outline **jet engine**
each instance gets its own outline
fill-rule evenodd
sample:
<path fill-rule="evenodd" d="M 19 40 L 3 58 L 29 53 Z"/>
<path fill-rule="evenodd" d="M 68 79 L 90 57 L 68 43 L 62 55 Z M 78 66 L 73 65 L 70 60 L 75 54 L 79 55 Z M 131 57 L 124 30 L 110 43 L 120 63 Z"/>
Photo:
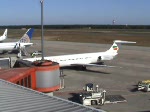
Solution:
<path fill-rule="evenodd" d="M 111 55 L 102 55 L 104 56 L 100 56 L 98 57 L 98 61 L 107 60 L 111 60 L 115 57 Z"/>
<path fill-rule="evenodd" d="M 100 55 L 97 60 L 99 62 L 101 62 L 102 58 Z"/>

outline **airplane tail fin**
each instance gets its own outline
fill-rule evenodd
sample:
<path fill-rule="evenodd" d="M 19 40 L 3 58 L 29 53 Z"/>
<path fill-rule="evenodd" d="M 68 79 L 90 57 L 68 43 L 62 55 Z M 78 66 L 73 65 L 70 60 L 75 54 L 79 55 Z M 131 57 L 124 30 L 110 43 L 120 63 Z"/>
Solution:
<path fill-rule="evenodd" d="M 119 45 L 124 44 L 128 44 L 137 43 L 135 42 L 129 41 L 115 40 L 113 44 L 110 49 L 105 52 L 117 53 L 119 50 Z"/>
<path fill-rule="evenodd" d="M 3 37 L 4 35 L 7 39 L 7 30 L 6 28 L 3 34 Z"/>
<path fill-rule="evenodd" d="M 106 51 L 109 52 L 116 52 L 116 53 L 119 51 L 119 47 L 118 46 L 115 42 L 115 40 L 112 46 L 111 46 L 109 50 Z"/>
<path fill-rule="evenodd" d="M 30 43 L 30 41 L 32 38 L 32 37 L 34 30 L 35 29 L 31 28 L 27 30 L 27 31 L 18 42 L 21 43 Z"/>

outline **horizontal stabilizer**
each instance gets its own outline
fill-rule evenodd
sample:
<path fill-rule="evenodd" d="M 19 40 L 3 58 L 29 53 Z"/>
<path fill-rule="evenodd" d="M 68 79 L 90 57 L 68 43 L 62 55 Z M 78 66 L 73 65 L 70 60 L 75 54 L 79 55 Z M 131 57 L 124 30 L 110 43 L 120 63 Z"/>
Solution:
<path fill-rule="evenodd" d="M 119 44 L 119 43 L 122 44 L 132 44 L 137 42 L 129 41 L 125 41 L 119 40 L 115 40 L 114 43 Z"/>

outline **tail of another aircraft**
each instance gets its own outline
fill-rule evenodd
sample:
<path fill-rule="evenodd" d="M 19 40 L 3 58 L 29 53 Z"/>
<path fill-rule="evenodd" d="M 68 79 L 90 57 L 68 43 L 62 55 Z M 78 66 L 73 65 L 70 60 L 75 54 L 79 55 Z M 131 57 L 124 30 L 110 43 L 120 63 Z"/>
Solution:
<path fill-rule="evenodd" d="M 31 28 L 27 30 L 27 31 L 18 42 L 19 43 L 30 43 L 30 41 L 32 38 L 32 37 L 34 30 L 35 29 Z"/>
<path fill-rule="evenodd" d="M 128 44 L 135 43 L 137 42 L 128 41 L 117 40 L 116 39 L 110 49 L 105 52 L 116 53 L 120 50 L 119 49 L 118 45 L 124 44 Z"/>
<path fill-rule="evenodd" d="M 7 30 L 6 28 L 2 36 L 0 36 L 0 42 L 4 41 L 7 37 Z"/>
<path fill-rule="evenodd" d="M 3 34 L 4 37 L 7 38 L 7 30 L 6 28 Z"/>

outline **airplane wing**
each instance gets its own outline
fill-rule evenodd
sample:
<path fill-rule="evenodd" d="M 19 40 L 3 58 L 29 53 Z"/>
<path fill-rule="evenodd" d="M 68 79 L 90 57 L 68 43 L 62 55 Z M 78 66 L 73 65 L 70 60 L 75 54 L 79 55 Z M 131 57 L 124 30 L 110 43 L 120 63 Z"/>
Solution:
<path fill-rule="evenodd" d="M 94 64 L 71 64 L 71 66 L 88 66 L 93 67 L 91 66 L 96 67 L 111 67 L 109 68 L 113 67 L 117 67 L 115 66 L 104 65 Z"/>
<path fill-rule="evenodd" d="M 34 44 L 32 43 L 20 43 L 21 45 L 26 47 L 31 46 Z"/>

